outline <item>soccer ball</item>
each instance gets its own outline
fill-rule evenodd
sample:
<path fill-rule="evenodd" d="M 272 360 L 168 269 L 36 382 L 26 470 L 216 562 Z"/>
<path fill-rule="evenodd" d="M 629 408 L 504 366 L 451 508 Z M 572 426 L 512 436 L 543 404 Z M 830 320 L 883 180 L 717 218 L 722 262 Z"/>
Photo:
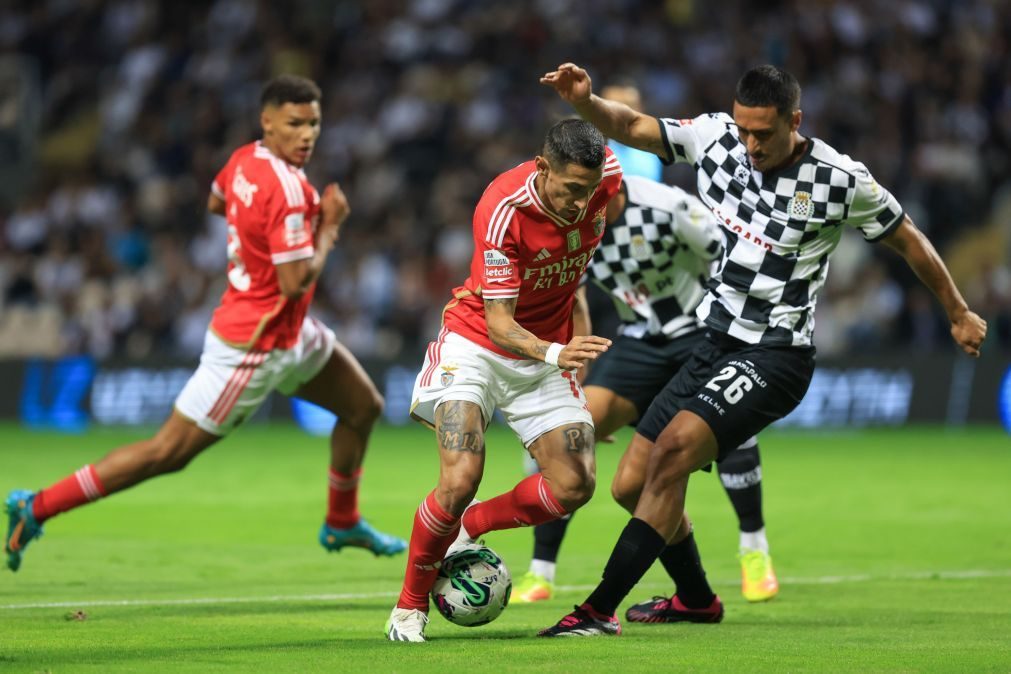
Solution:
<path fill-rule="evenodd" d="M 476 626 L 489 623 L 500 615 L 507 605 L 511 594 L 511 579 L 509 571 L 500 557 L 492 550 L 482 545 L 472 544 L 446 557 L 441 564 L 432 592 L 432 598 L 439 612 L 449 621 L 462 626 Z"/>

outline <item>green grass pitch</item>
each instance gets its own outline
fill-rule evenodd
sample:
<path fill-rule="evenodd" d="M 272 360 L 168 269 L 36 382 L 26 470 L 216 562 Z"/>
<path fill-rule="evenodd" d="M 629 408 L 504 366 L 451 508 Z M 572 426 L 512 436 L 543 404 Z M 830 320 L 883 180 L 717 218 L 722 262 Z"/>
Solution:
<path fill-rule="evenodd" d="M 925 671 L 1011 671 L 1011 438 L 998 429 L 903 429 L 830 433 L 768 432 L 761 437 L 767 528 L 782 590 L 769 604 L 749 605 L 739 596 L 736 520 L 716 477 L 701 473 L 692 478 L 688 502 L 708 575 L 727 606 L 721 625 L 628 625 L 620 638 L 540 641 L 532 636 L 582 600 L 597 579 L 626 516 L 609 500 L 608 483 L 628 433 L 599 448 L 598 496 L 575 517 L 559 561 L 561 593 L 549 603 L 510 607 L 493 625 L 470 629 L 453 626 L 433 612 L 428 644 L 388 643 L 381 633 L 402 578 L 406 558 L 376 559 L 359 549 L 326 555 L 315 540 L 326 500 L 325 442 L 285 425 L 242 428 L 178 475 L 167 476 L 47 523 L 45 537 L 32 544 L 20 573 L 0 572 L 0 672 L 206 672 L 211 671 L 330 672 Z M 421 427 L 377 428 L 363 475 L 362 511 L 375 525 L 407 537 L 417 503 L 436 484 L 437 458 L 432 435 Z M 137 431 L 96 430 L 80 436 L 29 432 L 0 425 L 0 491 L 44 486 L 102 455 L 108 448 L 140 437 Z M 506 490 L 522 476 L 520 448 L 508 430 L 492 427 L 482 498 Z M 503 556 L 516 577 L 525 571 L 531 552 L 530 530 L 491 533 L 486 542 Z M 628 600 L 670 592 L 661 570 L 654 567 Z"/>

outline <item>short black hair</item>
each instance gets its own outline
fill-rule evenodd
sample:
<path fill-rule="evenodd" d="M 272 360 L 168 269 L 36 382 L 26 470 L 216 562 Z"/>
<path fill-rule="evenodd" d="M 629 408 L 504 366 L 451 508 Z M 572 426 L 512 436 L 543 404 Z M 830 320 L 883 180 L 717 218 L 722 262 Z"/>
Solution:
<path fill-rule="evenodd" d="M 598 129 L 588 122 L 580 119 L 563 119 L 555 124 L 549 129 L 545 138 L 542 154 L 553 167 L 560 168 L 573 163 L 583 167 L 593 169 L 601 167 L 605 159 L 605 139 Z"/>
<path fill-rule="evenodd" d="M 799 83 L 791 73 L 772 65 L 761 65 L 747 71 L 738 81 L 735 93 L 735 100 L 740 104 L 747 107 L 765 107 L 774 106 L 781 117 L 789 117 L 800 106 L 801 89 Z"/>
<path fill-rule="evenodd" d="M 308 78 L 289 74 L 282 74 L 269 81 L 263 88 L 261 95 L 261 109 L 269 105 L 280 106 L 286 103 L 309 103 L 321 100 L 321 91 L 317 84 Z"/>

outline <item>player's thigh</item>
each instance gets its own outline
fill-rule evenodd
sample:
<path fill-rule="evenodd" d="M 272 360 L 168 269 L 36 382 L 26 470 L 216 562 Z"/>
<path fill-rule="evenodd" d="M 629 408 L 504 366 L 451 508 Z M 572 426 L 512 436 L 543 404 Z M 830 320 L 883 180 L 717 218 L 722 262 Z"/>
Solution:
<path fill-rule="evenodd" d="M 209 331 L 199 365 L 174 402 L 177 413 L 207 433 L 216 436 L 224 436 L 253 415 L 276 385 L 283 351 L 245 351 L 227 345 Z"/>
<path fill-rule="evenodd" d="M 347 348 L 337 341 L 325 365 L 315 376 L 296 390 L 293 394 L 332 412 L 342 419 L 360 419 L 364 421 L 374 420 L 382 410 L 383 398 L 376 386 L 359 362 Z"/>
<path fill-rule="evenodd" d="M 369 423 L 380 413 L 383 401 L 380 393 L 362 366 L 350 351 L 338 342 L 333 331 L 312 317 L 307 316 L 304 321 L 298 344 L 287 354 L 286 371 L 278 385 L 278 390 L 285 395 L 295 395 L 326 409 L 346 421 Z"/>

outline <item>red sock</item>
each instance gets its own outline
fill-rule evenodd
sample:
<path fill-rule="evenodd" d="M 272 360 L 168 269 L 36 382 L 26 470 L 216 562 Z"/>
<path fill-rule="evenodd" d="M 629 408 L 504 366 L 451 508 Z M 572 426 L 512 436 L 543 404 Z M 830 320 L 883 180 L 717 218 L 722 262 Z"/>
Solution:
<path fill-rule="evenodd" d="M 434 565 L 443 559 L 447 550 L 455 539 L 459 529 L 459 519 L 444 510 L 437 502 L 434 491 L 426 497 L 416 512 L 410 543 L 406 574 L 402 590 L 397 603 L 398 608 L 419 609 L 427 612 L 429 605 L 428 595 L 439 571 Z"/>
<path fill-rule="evenodd" d="M 553 495 L 542 475 L 538 473 L 524 479 L 511 491 L 468 508 L 463 517 L 463 525 L 470 536 L 476 538 L 490 531 L 542 524 L 562 517 L 566 514 L 565 510 Z"/>
<path fill-rule="evenodd" d="M 350 475 L 339 473 L 331 467 L 329 471 L 328 512 L 326 518 L 326 524 L 335 529 L 345 529 L 355 526 L 361 517 L 358 510 L 358 486 L 362 470 L 358 468 Z"/>
<path fill-rule="evenodd" d="M 107 492 L 92 464 L 83 467 L 71 475 L 45 489 L 38 491 L 33 502 L 33 516 L 39 524 L 56 515 L 106 496 Z"/>

